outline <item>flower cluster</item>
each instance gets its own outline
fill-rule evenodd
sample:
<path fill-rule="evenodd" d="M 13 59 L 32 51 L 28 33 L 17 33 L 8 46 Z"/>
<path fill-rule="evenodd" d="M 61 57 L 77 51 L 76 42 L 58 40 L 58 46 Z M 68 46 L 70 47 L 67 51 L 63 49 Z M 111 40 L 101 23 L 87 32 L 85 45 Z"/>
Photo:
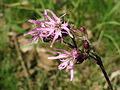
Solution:
<path fill-rule="evenodd" d="M 57 15 L 50 10 L 48 9 L 47 9 L 43 12 L 45 13 L 41 16 L 45 17 L 43 21 L 33 20 L 28 20 L 28 22 L 35 24 L 36 24 L 36 28 L 35 26 L 34 29 L 29 32 L 23 35 L 31 35 L 34 37 L 31 40 L 31 42 L 35 42 L 36 43 L 40 40 L 44 41 L 45 42 L 52 41 L 50 46 L 51 48 L 56 41 L 61 41 L 68 45 L 70 49 L 70 51 L 68 51 L 61 49 L 56 49 L 56 51 L 50 51 L 58 54 L 58 56 L 52 57 L 48 57 L 48 59 L 59 59 L 61 63 L 60 64 L 58 67 L 59 70 L 64 70 L 70 71 L 70 79 L 72 82 L 74 75 L 74 68 L 75 64 L 81 64 L 84 60 L 88 59 L 92 59 L 92 60 L 96 61 L 96 62 L 100 67 L 106 79 L 111 90 L 113 90 L 112 86 L 102 63 L 101 59 L 97 54 L 92 52 L 90 49 L 91 44 L 90 43 L 88 39 L 88 37 L 86 29 L 83 27 L 81 27 L 78 29 L 69 28 L 68 26 L 70 26 L 68 22 L 64 21 L 61 20 L 62 17 L 66 15 L 64 14 L 58 18 Z M 64 36 L 69 36 L 73 43 L 70 42 L 66 40 L 62 37 L 66 37 Z M 76 38 L 79 40 L 81 40 L 81 47 L 78 47 L 79 44 L 77 43 Z M 47 15 L 50 14 L 52 15 Z"/>
<path fill-rule="evenodd" d="M 69 51 L 68 51 L 60 49 L 55 49 L 58 51 L 51 51 L 56 53 L 59 55 L 55 57 L 48 57 L 48 59 L 59 59 L 61 63 L 60 64 L 58 67 L 59 70 L 63 70 L 64 69 L 70 71 L 71 79 L 69 80 L 73 80 L 74 72 L 73 68 L 76 63 L 81 63 L 88 58 L 88 55 L 85 54 L 89 53 L 89 43 L 87 39 L 87 37 L 83 37 L 86 38 L 82 40 L 84 40 L 83 46 L 84 50 L 83 52 L 77 48 L 77 43 L 76 45 L 75 37 L 81 38 L 82 37 L 78 35 L 81 33 L 86 33 L 85 28 L 81 27 L 81 28 L 77 30 L 75 29 L 72 30 L 73 29 L 68 28 L 68 22 L 64 21 L 61 20 L 62 17 L 66 15 L 65 14 L 61 15 L 63 16 L 57 17 L 57 15 L 50 10 L 46 9 L 48 10 L 45 10 L 43 15 L 44 19 L 43 21 L 33 20 L 28 20 L 28 22 L 35 24 L 36 24 L 36 28 L 35 26 L 34 29 L 29 32 L 24 34 L 25 35 L 31 35 L 34 37 L 31 40 L 31 42 L 35 42 L 36 43 L 40 40 L 45 41 L 47 39 L 52 40 L 52 42 L 50 46 L 51 48 L 55 42 L 55 41 L 60 40 L 58 41 L 62 41 L 69 46 L 73 50 Z M 73 40 L 73 44 L 69 43 L 70 42 L 65 41 L 63 37 L 66 37 L 64 36 L 68 36 Z M 71 34 L 71 30 L 74 34 L 74 35 Z M 47 15 L 50 14 L 51 14 L 51 16 Z M 76 36 L 75 33 L 76 33 L 77 33 Z"/>

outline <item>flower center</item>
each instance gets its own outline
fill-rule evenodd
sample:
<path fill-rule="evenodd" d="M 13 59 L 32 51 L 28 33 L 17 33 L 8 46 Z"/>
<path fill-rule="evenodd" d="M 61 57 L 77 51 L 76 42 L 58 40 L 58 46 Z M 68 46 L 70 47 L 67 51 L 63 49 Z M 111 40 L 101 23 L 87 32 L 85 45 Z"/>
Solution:
<path fill-rule="evenodd" d="M 55 27 L 59 29 L 61 26 L 61 24 L 56 24 L 56 26 Z"/>
<path fill-rule="evenodd" d="M 68 58 L 74 62 L 75 62 L 75 58 L 71 55 L 68 55 Z"/>

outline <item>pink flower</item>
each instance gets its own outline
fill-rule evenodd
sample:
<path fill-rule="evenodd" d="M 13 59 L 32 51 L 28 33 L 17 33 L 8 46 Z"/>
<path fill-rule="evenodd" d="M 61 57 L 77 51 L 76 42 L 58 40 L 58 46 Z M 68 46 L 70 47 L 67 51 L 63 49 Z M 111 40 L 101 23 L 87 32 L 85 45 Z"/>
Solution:
<path fill-rule="evenodd" d="M 66 22 L 62 23 L 61 19 L 60 21 L 61 17 L 63 17 L 65 14 L 60 17 L 60 18 L 55 15 L 52 11 L 47 9 L 47 10 L 44 11 L 44 15 L 42 16 L 44 16 L 47 21 L 48 19 L 48 23 L 46 20 L 45 24 L 50 27 L 50 30 L 48 36 L 53 36 L 53 40 L 50 46 L 51 47 L 52 47 L 54 43 L 57 39 L 61 38 L 61 41 L 63 41 L 62 34 L 65 33 L 69 35 L 71 37 L 73 37 L 71 33 L 70 34 L 70 29 L 66 26 L 68 26 L 68 23 Z M 48 16 L 47 13 L 49 13 L 53 16 L 52 17 Z"/>
<path fill-rule="evenodd" d="M 59 49 L 57 49 L 55 50 L 62 51 L 65 53 L 57 52 L 52 51 L 52 52 L 60 54 L 58 56 L 54 57 L 48 57 L 48 59 L 60 59 L 61 63 L 58 67 L 59 70 L 64 70 L 62 69 L 70 70 L 70 74 L 71 78 L 70 80 L 72 81 L 74 76 L 74 70 L 73 69 L 74 63 L 76 60 L 76 59 L 79 55 L 79 51 L 78 51 L 74 49 L 73 50 L 69 52 L 65 50 Z"/>
<path fill-rule="evenodd" d="M 47 9 L 44 11 L 43 17 L 44 15 L 44 21 L 32 20 L 27 20 L 31 23 L 36 24 L 36 27 L 31 31 L 23 35 L 32 35 L 33 37 L 32 41 L 37 43 L 39 40 L 43 40 L 43 38 L 49 38 L 53 39 L 51 44 L 50 47 L 52 47 L 55 41 L 59 39 L 59 40 L 63 41 L 63 34 L 67 34 L 68 35 L 72 38 L 73 38 L 72 34 L 70 33 L 70 29 L 68 27 L 68 22 L 61 23 L 63 22 L 60 20 L 65 14 L 60 17 L 57 17 L 56 14 L 54 14 L 51 10 Z M 49 12 L 52 16 L 51 18 L 48 14 Z"/>

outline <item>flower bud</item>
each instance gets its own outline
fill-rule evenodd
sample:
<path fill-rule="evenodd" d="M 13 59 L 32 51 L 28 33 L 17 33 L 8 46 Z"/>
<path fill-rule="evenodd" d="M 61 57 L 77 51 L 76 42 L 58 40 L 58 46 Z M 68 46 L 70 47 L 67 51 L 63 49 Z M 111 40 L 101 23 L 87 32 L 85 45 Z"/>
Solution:
<path fill-rule="evenodd" d="M 90 46 L 88 41 L 86 39 L 83 44 L 84 50 L 84 52 L 89 53 L 90 49 Z"/>
<path fill-rule="evenodd" d="M 85 49 L 89 49 L 89 42 L 86 40 L 85 40 L 83 45 Z"/>
<path fill-rule="evenodd" d="M 86 29 L 83 25 L 81 28 L 80 26 L 80 31 L 85 34 L 86 34 Z"/>

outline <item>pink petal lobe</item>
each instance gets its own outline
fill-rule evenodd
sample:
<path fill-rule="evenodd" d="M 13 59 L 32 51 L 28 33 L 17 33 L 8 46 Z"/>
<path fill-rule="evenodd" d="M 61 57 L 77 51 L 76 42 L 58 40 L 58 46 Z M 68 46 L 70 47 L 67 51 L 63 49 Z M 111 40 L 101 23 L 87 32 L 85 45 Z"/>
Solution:
<path fill-rule="evenodd" d="M 55 57 L 48 57 L 48 59 L 57 59 L 66 58 L 67 57 L 66 54 L 61 54 Z"/>
<path fill-rule="evenodd" d="M 28 20 L 28 22 L 36 24 L 41 24 L 41 22 L 36 20 L 30 20 L 32 19 Z"/>
<path fill-rule="evenodd" d="M 67 51 L 62 49 L 57 49 L 55 50 L 62 51 L 67 54 L 69 54 L 71 53 Z"/>
<path fill-rule="evenodd" d="M 70 30 L 66 27 L 62 27 L 62 29 L 66 30 L 68 34 L 72 39 L 73 37 L 73 36 L 70 32 Z"/>
<path fill-rule="evenodd" d="M 59 17 L 61 18 L 65 16 L 66 14 L 66 13 L 61 16 Z"/>
<path fill-rule="evenodd" d="M 48 11 L 51 15 L 52 13 L 52 17 L 53 16 L 55 20 L 60 21 L 60 19 L 55 15 L 56 14 L 51 11 L 52 10 L 46 9 L 45 12 L 46 15 Z"/>
<path fill-rule="evenodd" d="M 72 81 L 74 77 L 74 70 L 72 70 L 74 69 L 70 70 L 70 81 Z"/>
<path fill-rule="evenodd" d="M 51 44 L 50 47 L 52 47 L 55 41 L 59 36 L 61 33 L 61 31 L 57 31 L 55 35 Z"/>

